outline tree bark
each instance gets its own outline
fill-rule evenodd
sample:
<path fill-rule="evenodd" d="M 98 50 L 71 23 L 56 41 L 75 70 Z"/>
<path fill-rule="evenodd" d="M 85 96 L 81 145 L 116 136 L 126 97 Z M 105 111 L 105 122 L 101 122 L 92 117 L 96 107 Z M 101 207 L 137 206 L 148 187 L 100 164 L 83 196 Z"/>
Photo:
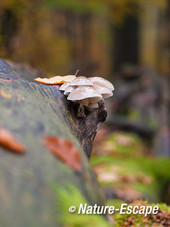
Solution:
<path fill-rule="evenodd" d="M 54 195 L 51 185 L 57 185 L 67 189 L 71 184 L 78 190 L 90 204 L 103 204 L 103 195 L 101 192 L 95 176 L 89 164 L 87 157 L 90 157 L 92 143 L 96 133 L 99 122 L 103 120 L 106 113 L 104 108 L 99 109 L 92 112 L 84 119 L 77 119 L 72 103 L 69 103 L 64 95 L 54 87 L 30 82 L 23 79 L 5 62 L 0 59 L 0 127 L 4 128 L 10 131 L 16 139 L 22 143 L 26 148 L 26 153 L 23 155 L 17 155 L 7 151 L 0 146 L 0 208 L 1 212 L 0 217 L 0 226 L 25 226 L 60 226 L 59 222 L 59 218 L 61 214 L 58 207 L 58 198 L 56 194 Z M 70 141 L 78 147 L 81 157 L 83 169 L 82 173 L 78 173 L 68 167 L 62 162 L 51 154 L 44 145 L 42 137 L 45 135 L 54 135 L 58 137 L 62 137 Z M 6 94 L 11 94 L 11 99 L 2 95 L 2 91 Z"/>

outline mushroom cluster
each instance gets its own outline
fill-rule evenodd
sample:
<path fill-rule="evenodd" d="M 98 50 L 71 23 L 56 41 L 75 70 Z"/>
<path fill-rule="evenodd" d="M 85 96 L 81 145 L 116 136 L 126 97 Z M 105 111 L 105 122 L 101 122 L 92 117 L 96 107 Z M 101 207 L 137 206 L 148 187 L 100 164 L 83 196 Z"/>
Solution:
<path fill-rule="evenodd" d="M 67 99 L 72 101 L 75 102 L 82 104 L 87 107 L 91 109 L 92 108 L 98 108 L 98 102 L 104 99 L 105 98 L 112 96 L 113 94 L 112 92 L 114 89 L 113 85 L 108 81 L 107 80 L 100 77 L 93 77 L 87 78 L 83 76 L 79 76 L 81 77 L 78 77 L 72 81 L 67 83 L 64 83 L 60 88 L 61 91 L 64 91 L 64 95 L 68 96 Z"/>

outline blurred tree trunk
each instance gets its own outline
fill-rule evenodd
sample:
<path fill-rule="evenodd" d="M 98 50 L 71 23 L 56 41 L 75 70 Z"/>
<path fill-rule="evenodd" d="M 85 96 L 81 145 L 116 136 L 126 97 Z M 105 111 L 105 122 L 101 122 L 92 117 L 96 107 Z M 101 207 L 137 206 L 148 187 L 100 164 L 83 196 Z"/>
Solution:
<path fill-rule="evenodd" d="M 91 49 L 91 33 L 92 35 L 91 26 L 91 15 L 90 13 L 86 13 L 81 15 L 81 35 L 82 45 L 81 49 L 82 61 L 83 63 L 88 62 L 91 55 L 90 53 Z"/>
<path fill-rule="evenodd" d="M 87 75 L 91 69 L 90 67 L 91 51 L 91 39 L 92 29 L 91 24 L 92 18 L 90 13 L 76 13 L 68 11 L 65 11 L 66 23 L 66 32 L 67 38 L 70 42 L 71 54 L 73 62 L 73 69 L 74 73 L 78 68 L 80 70 L 81 74 Z"/>
<path fill-rule="evenodd" d="M 119 71 L 123 64 L 131 64 L 133 65 L 138 64 L 139 60 L 139 47 L 138 49 L 139 44 L 138 33 L 139 27 L 138 18 L 133 16 L 130 16 L 125 19 L 125 21 L 123 25 L 112 25 L 112 32 L 113 46 L 112 53 L 114 61 L 114 67 L 113 71 Z"/>
<path fill-rule="evenodd" d="M 14 12 L 14 11 L 7 9 L 3 9 L 1 13 L 1 31 L 0 29 L 2 36 L 3 40 L 3 44 L 6 49 L 6 50 L 8 57 L 12 55 L 13 51 L 13 45 L 12 41 L 14 37 L 16 34 L 18 28 L 17 24 L 18 22 L 17 17 Z"/>

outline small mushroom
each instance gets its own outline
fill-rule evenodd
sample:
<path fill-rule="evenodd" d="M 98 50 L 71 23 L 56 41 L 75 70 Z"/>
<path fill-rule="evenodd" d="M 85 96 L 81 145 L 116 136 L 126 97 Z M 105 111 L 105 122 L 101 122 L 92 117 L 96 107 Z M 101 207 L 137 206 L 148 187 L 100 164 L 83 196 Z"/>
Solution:
<path fill-rule="evenodd" d="M 89 77 L 91 78 L 87 78 L 92 82 L 93 82 L 94 85 L 97 85 L 101 87 L 107 87 L 109 90 L 113 91 L 114 90 L 114 86 L 111 84 L 113 83 L 111 83 L 107 80 L 101 77 Z"/>
<path fill-rule="evenodd" d="M 61 85 L 59 90 L 61 91 L 65 91 L 66 88 L 70 86 L 70 83 L 66 82 L 68 83 L 65 83 Z"/>
<path fill-rule="evenodd" d="M 96 84 L 94 84 L 93 88 L 99 93 L 101 94 L 103 98 L 107 98 L 113 95 L 112 91 L 108 88 L 104 86 L 100 86 Z"/>
<path fill-rule="evenodd" d="M 64 92 L 64 95 L 68 95 L 77 87 L 73 86 L 67 86 Z"/>
<path fill-rule="evenodd" d="M 77 112 L 77 117 L 79 117 L 84 118 L 86 115 L 87 109 L 92 110 L 90 109 L 100 108 L 100 103 L 101 101 L 103 106 L 104 102 L 103 98 L 106 98 L 112 96 L 113 94 L 112 92 L 114 89 L 113 85 L 108 81 L 100 77 L 94 77 L 88 78 L 81 76 L 70 82 L 63 84 L 60 88 L 61 91 L 64 91 L 64 95 L 68 96 L 67 99 L 74 102 L 79 104 Z"/>
<path fill-rule="evenodd" d="M 94 98 L 96 103 L 97 102 L 101 100 L 102 98 L 101 94 L 98 93 L 93 87 L 85 86 L 81 86 L 77 88 L 72 92 L 71 92 L 67 98 L 68 100 L 75 101 L 83 100 L 88 98 L 91 102 Z"/>
<path fill-rule="evenodd" d="M 93 86 L 93 84 L 88 78 L 81 76 L 77 78 L 70 83 L 68 84 L 71 86 Z"/>

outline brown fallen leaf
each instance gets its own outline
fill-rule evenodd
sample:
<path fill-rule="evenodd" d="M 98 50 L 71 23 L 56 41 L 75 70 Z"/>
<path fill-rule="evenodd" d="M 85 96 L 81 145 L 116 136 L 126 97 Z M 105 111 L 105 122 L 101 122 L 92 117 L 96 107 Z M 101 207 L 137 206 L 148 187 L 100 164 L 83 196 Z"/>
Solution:
<path fill-rule="evenodd" d="M 121 188 L 115 190 L 116 192 L 116 196 L 120 199 L 122 199 L 126 201 L 131 202 L 142 198 L 142 193 L 134 189 L 129 185 L 122 185 Z"/>
<path fill-rule="evenodd" d="M 130 147 L 134 145 L 134 141 L 133 140 L 130 136 L 121 134 L 117 134 L 115 137 L 116 142 L 121 146 L 123 146 Z"/>
<path fill-rule="evenodd" d="M 11 151 L 13 151 L 17 153 L 24 153 L 25 151 L 25 150 L 24 146 L 20 144 L 20 143 L 16 141 L 12 134 L 7 130 L 3 128 L 0 128 L 0 146 L 1 146 Z"/>
<path fill-rule="evenodd" d="M 134 183 L 138 182 L 137 177 L 133 175 L 127 174 L 123 175 L 121 175 L 120 178 L 121 181 L 125 182 Z"/>
<path fill-rule="evenodd" d="M 64 83 L 74 81 L 72 80 L 76 79 L 76 76 L 74 75 L 68 75 L 64 76 L 57 76 L 49 78 L 39 78 L 41 77 L 33 79 L 37 82 L 49 85 L 63 84 Z"/>
<path fill-rule="evenodd" d="M 3 91 L 2 89 L 0 92 L 0 94 L 5 98 L 11 98 L 13 96 L 10 94 L 8 94 Z"/>
<path fill-rule="evenodd" d="M 104 183 L 112 183 L 118 181 L 120 181 L 119 167 L 117 166 L 112 166 L 108 168 L 104 163 L 102 164 L 100 164 L 94 167 L 94 170 L 97 176 L 98 180 Z"/>
<path fill-rule="evenodd" d="M 77 171 L 81 171 L 81 161 L 78 149 L 69 141 L 65 139 L 56 137 L 54 136 L 44 136 L 43 138 L 45 142 L 46 147 L 57 157 L 65 163 L 70 167 L 76 170 Z"/>

